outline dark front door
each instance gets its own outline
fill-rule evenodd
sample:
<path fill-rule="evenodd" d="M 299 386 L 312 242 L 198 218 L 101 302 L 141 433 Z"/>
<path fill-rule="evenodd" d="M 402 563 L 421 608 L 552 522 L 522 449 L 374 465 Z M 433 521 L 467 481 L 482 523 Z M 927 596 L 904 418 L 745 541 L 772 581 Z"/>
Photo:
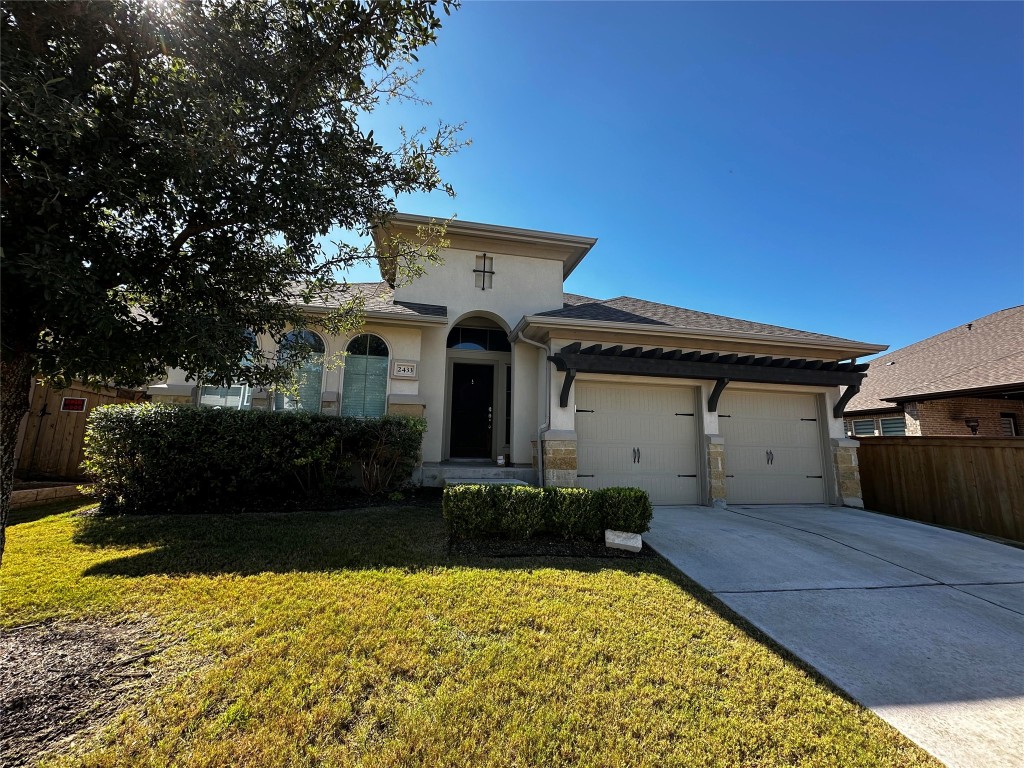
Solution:
<path fill-rule="evenodd" d="M 492 365 L 452 363 L 450 454 L 451 458 L 490 458 L 492 454 L 494 369 Z"/>

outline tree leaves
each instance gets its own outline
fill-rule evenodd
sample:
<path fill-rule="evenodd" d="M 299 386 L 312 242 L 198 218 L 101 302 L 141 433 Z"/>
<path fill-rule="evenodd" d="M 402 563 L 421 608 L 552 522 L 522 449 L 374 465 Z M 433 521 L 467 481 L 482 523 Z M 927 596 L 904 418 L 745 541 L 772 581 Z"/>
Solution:
<path fill-rule="evenodd" d="M 435 161 L 463 145 L 460 125 L 410 133 L 397 147 L 387 148 L 357 123 L 385 97 L 412 98 L 416 74 L 403 70 L 418 48 L 435 42 L 440 25 L 436 3 L 258 2 L 147 3 L 142 0 L 118 0 L 109 3 L 11 2 L 2 6 L 2 133 L 2 348 L 34 356 L 37 370 L 51 379 L 102 379 L 134 386 L 155 378 L 170 364 L 194 375 L 265 384 L 289 377 L 276 359 L 242 365 L 246 330 L 280 337 L 289 328 L 312 324 L 290 294 L 296 284 L 343 296 L 337 270 L 377 257 L 373 251 L 342 243 L 325 248 L 321 238 L 335 227 L 366 232 L 396 212 L 395 194 L 452 189 L 442 181 Z M 424 233 L 427 243 L 390 243 L 389 256 L 409 275 L 444 236 L 442 230 Z M 352 324 L 354 308 L 341 301 L 335 318 L 318 318 L 317 325 Z"/>

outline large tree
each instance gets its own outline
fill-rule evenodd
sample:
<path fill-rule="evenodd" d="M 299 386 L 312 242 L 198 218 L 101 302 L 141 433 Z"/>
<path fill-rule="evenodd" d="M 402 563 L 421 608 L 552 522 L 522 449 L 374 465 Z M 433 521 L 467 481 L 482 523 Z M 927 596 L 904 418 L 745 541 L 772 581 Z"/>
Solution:
<path fill-rule="evenodd" d="M 359 120 L 392 98 L 416 98 L 410 65 L 418 48 L 432 43 L 453 2 L 344 2 L 337 0 L 117 0 L 113 2 L 2 2 L 2 234 L 0 394 L 1 483 L 0 558 L 13 481 L 14 447 L 19 422 L 27 410 L 32 375 L 57 384 L 73 379 L 132 386 L 145 384 L 172 365 L 210 382 L 245 381 L 256 386 L 278 383 L 300 356 L 281 361 L 251 353 L 251 333 L 279 338 L 287 328 L 309 323 L 298 305 L 338 292 L 338 270 L 373 255 L 355 244 L 323 245 L 325 235 L 336 228 L 364 233 L 386 221 L 402 193 L 451 189 L 440 178 L 435 160 L 459 148 L 458 126 L 409 133 L 385 148 Z M 331 322 L 351 322 L 359 307 L 350 303 Z M 405 257 L 416 252 L 415 244 L 394 245 Z"/>

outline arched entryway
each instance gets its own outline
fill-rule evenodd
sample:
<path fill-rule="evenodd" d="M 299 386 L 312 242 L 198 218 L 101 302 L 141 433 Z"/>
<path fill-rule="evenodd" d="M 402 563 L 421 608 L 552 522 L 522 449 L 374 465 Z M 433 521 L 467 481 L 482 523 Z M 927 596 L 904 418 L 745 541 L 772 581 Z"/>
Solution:
<path fill-rule="evenodd" d="M 511 442 L 511 411 L 512 395 L 511 348 L 507 330 L 490 318 L 479 316 L 463 317 L 450 331 L 447 340 L 447 376 L 445 457 L 454 460 L 495 460 L 499 455 L 508 454 Z"/>

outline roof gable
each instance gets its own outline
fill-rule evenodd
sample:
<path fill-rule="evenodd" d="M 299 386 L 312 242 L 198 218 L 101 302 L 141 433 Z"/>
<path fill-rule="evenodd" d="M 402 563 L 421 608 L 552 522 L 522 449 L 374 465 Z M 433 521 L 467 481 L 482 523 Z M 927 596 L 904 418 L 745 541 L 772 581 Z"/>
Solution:
<path fill-rule="evenodd" d="M 1024 384 L 1024 304 L 996 312 L 874 359 L 859 393 L 850 401 L 846 412 L 890 409 L 896 407 L 893 401 L 910 400 L 916 397 L 1017 384 Z"/>

